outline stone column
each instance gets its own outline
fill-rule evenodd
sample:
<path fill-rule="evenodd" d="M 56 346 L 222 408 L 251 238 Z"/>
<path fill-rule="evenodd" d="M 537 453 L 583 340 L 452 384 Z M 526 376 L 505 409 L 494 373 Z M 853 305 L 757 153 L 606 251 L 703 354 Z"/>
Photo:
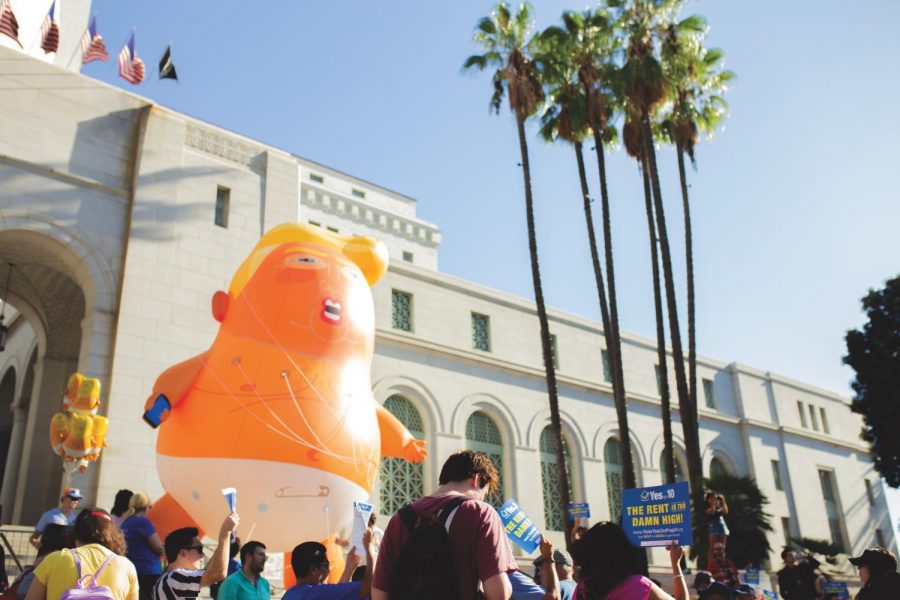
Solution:
<path fill-rule="evenodd" d="M 62 398 L 68 376 L 77 368 L 77 358 L 44 357 L 39 356 L 35 369 L 35 386 L 28 412 L 23 444 L 22 460 L 20 464 L 12 521 L 22 523 L 35 523 L 42 513 L 49 508 L 57 505 L 62 479 L 62 461 L 53 453 L 49 440 L 49 425 L 52 415 L 62 409 Z"/>

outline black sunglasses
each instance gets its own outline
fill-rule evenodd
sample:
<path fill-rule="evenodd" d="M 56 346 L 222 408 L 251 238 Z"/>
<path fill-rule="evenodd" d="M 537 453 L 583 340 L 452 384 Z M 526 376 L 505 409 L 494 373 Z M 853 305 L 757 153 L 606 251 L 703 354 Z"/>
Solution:
<path fill-rule="evenodd" d="M 199 552 L 204 555 L 204 546 L 201 544 L 198 545 L 193 545 L 186 548 L 184 549 L 189 550 L 194 550 Z"/>

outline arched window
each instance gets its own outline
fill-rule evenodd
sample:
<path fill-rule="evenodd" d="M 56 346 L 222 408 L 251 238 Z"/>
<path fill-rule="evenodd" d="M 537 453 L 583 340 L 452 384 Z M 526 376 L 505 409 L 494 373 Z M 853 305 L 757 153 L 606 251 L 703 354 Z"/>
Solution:
<path fill-rule="evenodd" d="M 393 514 L 405 505 L 425 495 L 424 484 L 423 463 L 412 463 L 400 458 L 384 458 L 381 463 L 380 472 L 380 502 L 379 513 L 388 515 Z M 394 395 L 385 400 L 384 407 L 400 421 L 415 438 L 424 438 L 424 425 L 420 414 L 410 401 L 400 395 Z"/>
<path fill-rule="evenodd" d="M 619 439 L 611 438 L 604 444 L 604 459 L 607 489 L 608 499 L 610 514 L 610 520 L 614 522 L 619 522 L 621 516 L 622 502 L 622 493 L 623 485 L 621 451 Z"/>
<path fill-rule="evenodd" d="M 566 516 L 560 507 L 561 487 L 557 465 L 557 458 L 555 452 L 555 443 L 551 427 L 547 426 L 541 433 L 539 444 L 546 530 L 560 531 L 564 530 Z M 563 449 L 567 470 L 569 474 L 569 498 L 573 499 L 572 488 L 572 464 L 571 455 L 564 434 L 562 438 Z"/>
<path fill-rule="evenodd" d="M 673 458 L 674 458 L 674 481 L 679 482 L 686 481 L 684 474 L 684 470 L 676 452 Z M 660 471 L 663 476 L 662 478 L 663 482 L 668 481 L 665 462 L 665 453 L 663 452 L 660 456 Z"/>
<path fill-rule="evenodd" d="M 718 476 L 727 474 L 728 472 L 721 460 L 717 457 L 713 457 L 710 463 L 710 479 Z"/>
<path fill-rule="evenodd" d="M 503 489 L 503 442 L 500 432 L 496 424 L 486 413 L 478 411 L 472 414 L 469 418 L 466 425 L 466 448 L 485 453 L 492 461 L 499 477 L 498 488 L 499 492 L 495 495 L 491 495 L 486 498 L 487 502 L 498 508 L 502 505 L 504 496 Z"/>

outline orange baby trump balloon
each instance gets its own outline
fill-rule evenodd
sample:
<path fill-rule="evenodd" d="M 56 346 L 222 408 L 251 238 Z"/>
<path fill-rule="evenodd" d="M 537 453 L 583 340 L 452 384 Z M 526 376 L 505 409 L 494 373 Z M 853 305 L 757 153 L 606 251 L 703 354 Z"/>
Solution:
<path fill-rule="evenodd" d="M 370 289 L 387 270 L 387 251 L 382 242 L 366 237 L 346 237 L 303 224 L 283 224 L 265 234 L 234 275 L 228 290 L 213 295 L 211 312 L 221 326 L 208 351 L 170 368 L 159 377 L 146 404 L 145 421 L 159 428 L 156 465 L 167 495 L 149 515 L 162 534 L 193 522 L 206 531 L 217 531 L 226 510 L 221 489 L 236 487 L 242 535 L 262 540 L 271 551 L 288 551 L 302 541 L 324 539 L 352 520 L 352 502 L 369 498 L 382 456 L 421 461 L 426 455 L 423 441 L 417 440 L 372 397 L 370 375 L 374 338 L 374 308 Z"/>

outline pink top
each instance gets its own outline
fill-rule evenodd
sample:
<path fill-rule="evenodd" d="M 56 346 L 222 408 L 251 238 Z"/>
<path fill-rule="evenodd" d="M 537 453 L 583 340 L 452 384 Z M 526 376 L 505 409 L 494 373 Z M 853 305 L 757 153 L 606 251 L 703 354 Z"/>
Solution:
<path fill-rule="evenodd" d="M 632 575 L 627 577 L 608 593 L 603 600 L 648 600 L 652 582 L 647 578 L 640 575 Z M 576 591 L 576 598 L 584 597 Z M 583 587 L 583 583 L 578 586 L 580 591 Z"/>

